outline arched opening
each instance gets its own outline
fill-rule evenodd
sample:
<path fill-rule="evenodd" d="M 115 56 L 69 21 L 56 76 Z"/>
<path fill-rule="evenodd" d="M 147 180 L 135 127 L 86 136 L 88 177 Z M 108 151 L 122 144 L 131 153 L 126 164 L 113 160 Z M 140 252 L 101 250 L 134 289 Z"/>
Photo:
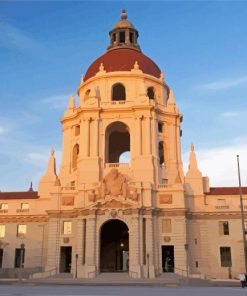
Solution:
<path fill-rule="evenodd" d="M 119 220 L 109 220 L 101 227 L 100 238 L 100 272 L 127 272 L 129 268 L 129 233 L 128 226 L 123 222 Z"/>
<path fill-rule="evenodd" d="M 130 163 L 130 151 L 125 151 L 127 152 L 123 152 L 119 157 L 119 162 L 122 163 Z"/>
<path fill-rule="evenodd" d="M 113 163 L 126 162 L 121 159 L 120 160 L 120 156 L 124 154 L 122 153 L 129 152 L 130 155 L 130 135 L 128 126 L 121 122 L 117 121 L 117 122 L 112 123 L 107 127 L 106 132 L 106 149 L 105 162 L 108 163 Z"/>
<path fill-rule="evenodd" d="M 117 101 L 124 100 L 126 99 L 125 86 L 120 83 L 116 83 L 118 84 L 113 85 L 112 90 L 112 101 Z"/>
<path fill-rule="evenodd" d="M 160 141 L 159 144 L 159 153 L 160 165 L 164 165 L 164 146 L 163 141 Z"/>
<path fill-rule="evenodd" d="M 84 99 L 85 101 L 89 99 L 90 91 L 90 89 L 89 89 L 85 92 Z"/>
<path fill-rule="evenodd" d="M 155 99 L 155 95 L 154 88 L 152 87 L 148 87 L 147 90 L 147 97 L 148 95 L 149 99 L 154 100 Z"/>
<path fill-rule="evenodd" d="M 77 164 L 79 153 L 79 145 L 77 144 L 73 147 L 72 156 L 72 168 L 75 169 L 77 168 Z"/>

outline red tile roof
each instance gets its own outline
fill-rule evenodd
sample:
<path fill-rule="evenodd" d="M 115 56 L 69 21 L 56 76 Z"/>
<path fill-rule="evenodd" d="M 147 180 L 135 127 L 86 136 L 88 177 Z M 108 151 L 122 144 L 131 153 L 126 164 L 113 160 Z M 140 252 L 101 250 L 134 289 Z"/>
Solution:
<path fill-rule="evenodd" d="M 84 79 L 85 81 L 94 76 L 99 70 L 100 64 L 103 63 L 104 68 L 106 72 L 123 71 L 129 71 L 134 68 L 134 65 L 137 60 L 140 70 L 147 74 L 151 75 L 158 78 L 160 77 L 161 71 L 157 65 L 148 57 L 142 53 L 136 50 L 124 48 L 117 48 L 119 49 L 110 50 L 108 51 L 93 62 L 89 67 L 85 75 Z"/>
<path fill-rule="evenodd" d="M 239 195 L 239 187 L 211 187 L 209 192 L 205 193 L 208 195 Z M 243 194 L 247 194 L 247 187 L 242 187 L 242 192 Z"/>
<path fill-rule="evenodd" d="M 38 193 L 37 191 L 28 191 L 24 192 L 0 192 L 0 200 L 11 199 L 35 199 L 39 198 Z"/>

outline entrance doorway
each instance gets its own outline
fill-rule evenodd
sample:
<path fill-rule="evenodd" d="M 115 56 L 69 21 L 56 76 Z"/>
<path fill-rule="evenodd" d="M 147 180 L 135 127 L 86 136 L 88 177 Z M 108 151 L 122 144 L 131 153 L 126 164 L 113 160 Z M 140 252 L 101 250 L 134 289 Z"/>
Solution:
<path fill-rule="evenodd" d="M 64 246 L 60 247 L 60 273 L 70 273 L 71 269 L 71 263 L 72 247 L 70 246 Z"/>
<path fill-rule="evenodd" d="M 162 246 L 162 266 L 163 272 L 174 272 L 174 246 L 172 245 L 168 245 L 170 246 Z"/>
<path fill-rule="evenodd" d="M 127 272 L 129 268 L 129 234 L 127 225 L 123 222 L 119 220 L 110 220 L 103 225 L 101 229 L 100 238 L 100 272 Z"/>

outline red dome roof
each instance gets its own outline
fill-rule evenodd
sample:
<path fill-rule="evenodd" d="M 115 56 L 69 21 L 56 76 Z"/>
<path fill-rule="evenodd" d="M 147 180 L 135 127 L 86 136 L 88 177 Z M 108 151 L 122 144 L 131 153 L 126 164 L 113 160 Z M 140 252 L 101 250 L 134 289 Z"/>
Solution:
<path fill-rule="evenodd" d="M 118 48 L 113 50 L 108 51 L 103 55 L 97 59 L 91 64 L 86 73 L 84 79 L 85 81 L 94 76 L 99 70 L 100 64 L 103 63 L 104 68 L 106 72 L 123 71 L 129 71 L 134 68 L 134 65 L 137 60 L 140 69 L 146 74 L 148 74 L 158 78 L 160 77 L 161 72 L 158 66 L 149 58 L 140 52 L 132 49 L 124 48 Z"/>

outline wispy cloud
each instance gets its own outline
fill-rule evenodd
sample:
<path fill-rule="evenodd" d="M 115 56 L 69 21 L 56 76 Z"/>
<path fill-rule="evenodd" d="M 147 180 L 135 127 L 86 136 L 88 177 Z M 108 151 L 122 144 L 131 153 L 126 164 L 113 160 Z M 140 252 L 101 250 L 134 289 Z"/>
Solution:
<path fill-rule="evenodd" d="M 57 110 L 66 110 L 66 108 L 69 102 L 70 94 L 63 94 L 59 95 L 56 95 L 47 97 L 40 100 L 40 102 L 47 105 L 50 109 Z"/>
<path fill-rule="evenodd" d="M 238 86 L 243 84 L 247 84 L 247 75 L 240 77 L 233 79 L 217 81 L 209 83 L 201 84 L 196 87 L 196 88 L 200 89 L 213 90 L 219 90 L 226 89 Z"/>
<path fill-rule="evenodd" d="M 31 37 L 25 32 L 15 27 L 8 23 L 0 21 L 0 46 L 2 46 L 10 48 L 15 48 L 21 50 L 40 49 L 44 49 L 44 46 L 39 42 L 33 38 Z"/>
<path fill-rule="evenodd" d="M 222 117 L 227 118 L 231 118 L 238 117 L 240 114 L 240 112 L 234 112 L 230 111 L 228 112 L 224 112 L 219 115 Z"/>
<path fill-rule="evenodd" d="M 245 164 L 247 163 L 247 138 L 235 138 L 228 146 L 214 147 L 207 149 L 200 149 L 196 150 L 197 159 L 199 168 L 203 174 L 209 176 L 211 186 L 238 186 L 238 182 L 237 165 L 236 155 L 239 154 L 240 156 L 240 161 L 242 182 L 245 187 L 247 184 L 247 168 Z M 188 163 L 189 151 L 183 155 L 185 173 L 188 169 Z"/>
<path fill-rule="evenodd" d="M 5 134 L 7 131 L 7 129 L 1 126 L 0 127 L 0 135 Z"/>

